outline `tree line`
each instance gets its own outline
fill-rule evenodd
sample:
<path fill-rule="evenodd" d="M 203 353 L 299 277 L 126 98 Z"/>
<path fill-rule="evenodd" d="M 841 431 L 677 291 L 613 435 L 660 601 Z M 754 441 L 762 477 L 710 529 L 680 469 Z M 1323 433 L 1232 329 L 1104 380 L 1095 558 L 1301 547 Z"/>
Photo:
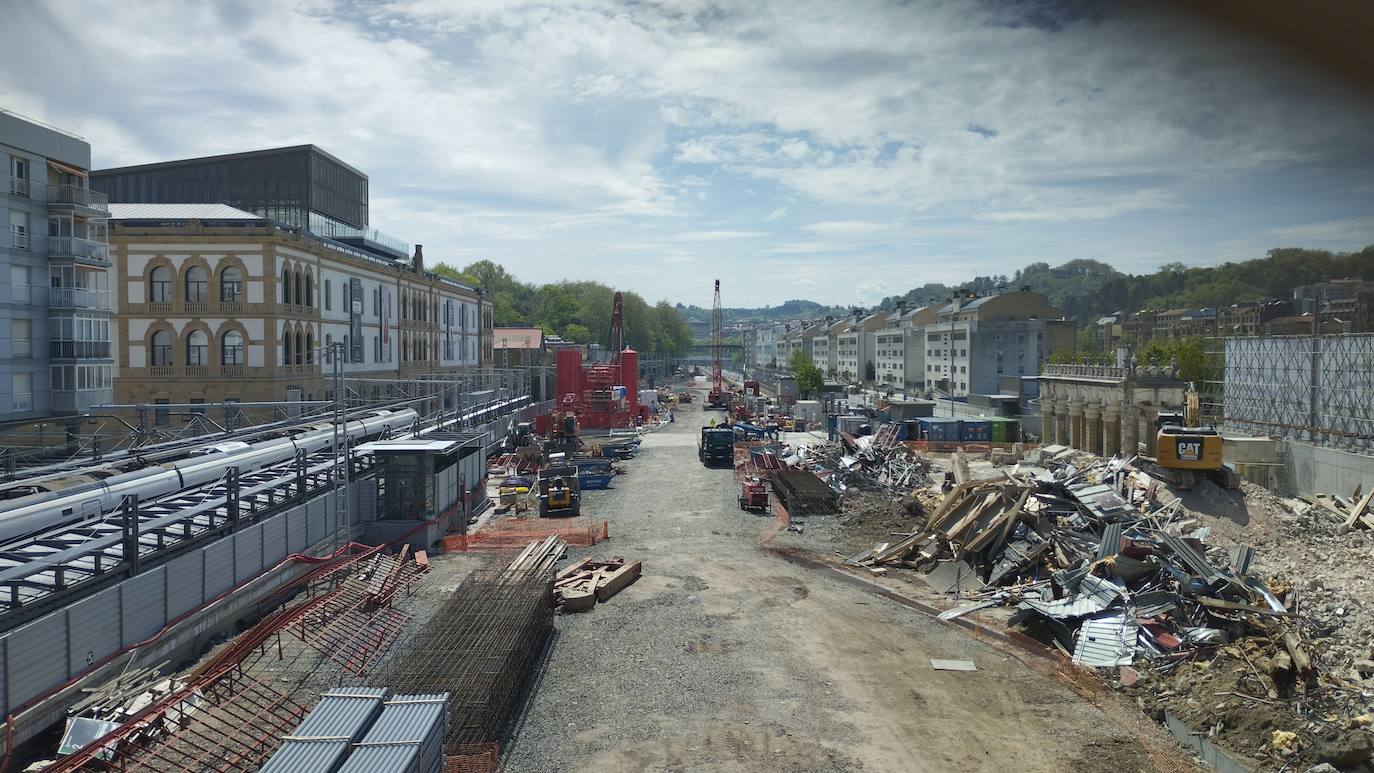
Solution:
<path fill-rule="evenodd" d="M 492 299 L 494 325 L 500 327 L 538 327 L 547 335 L 555 335 L 574 342 L 609 345 L 614 288 L 592 281 L 565 281 L 539 285 L 519 281 L 502 266 L 489 260 L 481 260 L 459 269 L 441 263 L 434 269 L 437 273 L 487 291 Z M 651 306 L 636 292 L 622 291 L 622 315 L 626 345 L 647 354 L 677 354 L 688 350 L 693 343 L 691 329 L 681 314 L 665 300 Z"/>
<path fill-rule="evenodd" d="M 1374 244 L 1356 252 L 1334 252 L 1301 248 L 1273 248 L 1262 258 L 1204 267 L 1191 267 L 1171 262 L 1153 273 L 1137 275 L 1124 273 L 1101 261 L 1085 259 L 1073 260 L 1053 267 L 1047 262 L 1034 262 L 1010 275 L 978 276 L 960 288 L 930 282 L 899 296 L 885 297 L 882 306 L 890 308 L 903 301 L 909 307 L 945 302 L 958 289 L 966 289 L 980 295 L 1024 289 L 1045 294 L 1052 304 L 1085 327 L 1099 317 L 1118 311 L 1157 310 L 1227 306 L 1232 304 L 1291 299 L 1295 287 L 1334 279 L 1351 278 L 1374 280 Z"/>

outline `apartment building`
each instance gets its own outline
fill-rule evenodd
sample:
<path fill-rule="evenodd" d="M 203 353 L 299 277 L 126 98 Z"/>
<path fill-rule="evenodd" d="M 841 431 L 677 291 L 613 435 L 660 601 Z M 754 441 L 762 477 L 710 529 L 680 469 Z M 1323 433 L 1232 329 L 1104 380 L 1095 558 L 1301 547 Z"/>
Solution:
<path fill-rule="evenodd" d="M 261 216 L 220 204 L 111 204 L 111 240 L 114 263 L 118 373 L 115 383 L 115 402 L 162 404 L 315 400 L 332 398 L 331 364 L 324 353 L 341 342 L 345 376 L 404 379 L 491 364 L 492 320 L 490 303 L 476 290 L 425 270 L 419 245 L 410 262 L 279 224 Z M 157 411 L 157 422 L 170 423 L 170 411 Z M 369 388 L 380 397 L 385 383 L 380 380 Z"/>
<path fill-rule="evenodd" d="M 834 343 L 837 377 L 846 381 L 861 382 L 876 380 L 876 333 L 887 324 L 887 312 L 864 314 L 862 310 L 855 309 L 845 330 L 835 335 Z"/>
<path fill-rule="evenodd" d="M 1062 312 L 1052 307 L 1045 295 L 1029 292 L 1013 292 L 971 299 L 959 299 L 939 309 L 935 323 L 925 326 L 926 386 L 956 397 L 997 393 L 1001 376 L 1036 375 L 1043 364 L 1056 352 L 1073 349 L 1077 334 L 1075 322 L 1063 318 Z"/>
<path fill-rule="evenodd" d="M 924 327 L 936 321 L 936 307 L 926 306 L 909 310 L 900 305 L 888 315 L 885 327 L 875 333 L 875 348 L 876 382 L 880 385 L 887 385 L 906 390 L 922 390 L 925 386 L 925 359 L 926 343 Z"/>
<path fill-rule="evenodd" d="M 0 109 L 0 220 L 8 229 L 0 243 L 0 389 L 0 422 L 80 415 L 93 406 L 111 402 L 113 370 L 110 339 L 109 258 L 106 197 L 88 187 L 91 147 L 84 139 Z"/>

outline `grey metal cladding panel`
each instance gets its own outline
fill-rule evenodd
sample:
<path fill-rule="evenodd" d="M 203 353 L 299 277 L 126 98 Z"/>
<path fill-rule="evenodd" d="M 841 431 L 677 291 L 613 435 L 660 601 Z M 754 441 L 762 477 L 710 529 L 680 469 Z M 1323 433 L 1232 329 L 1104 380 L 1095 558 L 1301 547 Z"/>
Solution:
<path fill-rule="evenodd" d="M 70 628 L 68 657 L 70 673 L 75 674 L 121 649 L 121 627 L 120 588 L 116 586 L 74 603 L 67 608 L 68 622 Z"/>
<path fill-rule="evenodd" d="M 204 600 L 205 559 L 203 551 L 197 550 L 177 558 L 164 565 L 166 582 L 167 612 L 169 618 L 175 618 L 200 606 Z"/>
<path fill-rule="evenodd" d="M 256 576 L 263 568 L 263 530 L 260 524 L 239 531 L 234 535 L 235 547 L 235 577 L 236 583 L 241 583 Z"/>
<path fill-rule="evenodd" d="M 5 662 L 6 651 L 8 644 L 8 637 L 0 637 L 0 714 L 8 715 L 8 706 L 5 701 L 7 682 L 7 675 L 4 668 L 2 667 Z"/>
<path fill-rule="evenodd" d="M 234 564 L 233 560 L 234 542 L 233 538 L 223 538 L 204 547 L 204 596 L 206 601 L 213 599 L 234 586 Z"/>
<path fill-rule="evenodd" d="M 162 628 L 166 621 L 165 612 L 165 590 L 166 586 L 165 567 L 159 567 L 128 579 L 121 584 L 122 625 L 122 645 L 126 647 L 146 639 Z"/>
<path fill-rule="evenodd" d="M 272 567 L 285 558 L 289 551 L 286 536 L 287 519 L 285 514 L 269 518 L 261 524 L 263 539 L 263 563 L 265 568 Z"/>
<path fill-rule="evenodd" d="M 339 688 L 324 695 L 299 726 L 289 737 L 314 738 L 346 738 L 353 740 L 360 739 L 381 710 L 382 700 L 380 688 Z"/>
<path fill-rule="evenodd" d="M 416 770 L 420 748 L 416 743 L 386 743 L 381 745 L 357 746 L 337 773 L 409 773 Z"/>
<path fill-rule="evenodd" d="M 8 662 L 9 709 L 13 710 L 46 691 L 65 682 L 69 676 L 67 657 L 57 655 L 66 651 L 67 629 L 67 610 L 59 610 L 14 630 L 7 636 Z"/>
<path fill-rule="evenodd" d="M 376 521 L 376 480 L 364 480 L 354 483 L 350 492 L 351 498 L 350 502 L 351 518 L 352 523 Z"/>
<path fill-rule="evenodd" d="M 316 739 L 312 740 L 286 740 L 259 770 L 259 773 L 334 773 L 349 751 L 349 742 L 345 740 Z"/>
<path fill-rule="evenodd" d="M 311 543 L 307 540 L 307 516 L 305 508 L 295 508 L 284 514 L 287 524 L 287 544 L 289 552 L 304 552 Z"/>
<path fill-rule="evenodd" d="M 320 500 L 318 508 L 313 501 L 308 512 L 307 538 L 310 545 L 314 545 L 324 540 L 327 535 L 327 513 L 324 507 L 324 502 Z"/>

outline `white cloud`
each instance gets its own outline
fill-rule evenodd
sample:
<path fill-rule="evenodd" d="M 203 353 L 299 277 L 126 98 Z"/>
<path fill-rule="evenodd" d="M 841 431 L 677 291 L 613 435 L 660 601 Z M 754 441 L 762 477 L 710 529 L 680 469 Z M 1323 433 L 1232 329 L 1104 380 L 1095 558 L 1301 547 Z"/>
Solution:
<path fill-rule="evenodd" d="M 787 215 L 789 211 L 787 207 L 780 207 L 769 213 L 765 218 L 765 222 L 773 222 Z"/>
<path fill-rule="evenodd" d="M 769 232 L 761 231 L 727 230 L 702 230 L 700 231 L 688 231 L 677 234 L 674 238 L 678 240 L 689 241 L 714 241 L 740 239 L 751 239 L 769 236 Z"/>
<path fill-rule="evenodd" d="M 820 234 L 860 234 L 886 230 L 889 226 L 884 224 L 870 221 L 850 220 L 848 221 L 827 221 L 814 223 L 804 226 L 805 230 Z"/>

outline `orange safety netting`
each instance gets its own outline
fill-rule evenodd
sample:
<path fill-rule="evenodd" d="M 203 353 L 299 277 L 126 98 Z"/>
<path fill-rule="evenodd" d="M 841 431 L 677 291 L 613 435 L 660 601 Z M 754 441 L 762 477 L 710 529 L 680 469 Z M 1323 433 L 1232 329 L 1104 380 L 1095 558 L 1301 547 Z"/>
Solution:
<path fill-rule="evenodd" d="M 447 551 L 494 550 L 508 550 L 522 548 L 532 541 L 539 541 L 555 535 L 561 537 L 569 546 L 588 547 L 609 538 L 608 521 L 596 522 L 584 516 L 572 518 L 504 519 L 486 523 L 481 529 L 471 534 L 446 536 L 443 540 L 443 547 Z"/>

